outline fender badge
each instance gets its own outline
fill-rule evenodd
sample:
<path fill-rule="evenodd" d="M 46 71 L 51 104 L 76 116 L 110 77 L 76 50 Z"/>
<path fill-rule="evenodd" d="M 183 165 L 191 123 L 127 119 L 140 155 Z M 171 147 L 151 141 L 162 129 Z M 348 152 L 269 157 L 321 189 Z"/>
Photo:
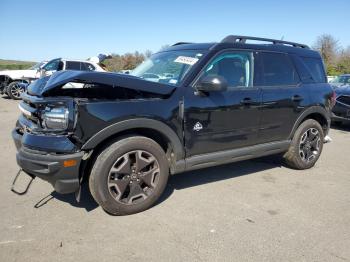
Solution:
<path fill-rule="evenodd" d="M 198 122 L 194 125 L 193 130 L 198 132 L 199 131 L 202 129 L 203 129 L 203 127 L 201 123 L 199 122 Z"/>

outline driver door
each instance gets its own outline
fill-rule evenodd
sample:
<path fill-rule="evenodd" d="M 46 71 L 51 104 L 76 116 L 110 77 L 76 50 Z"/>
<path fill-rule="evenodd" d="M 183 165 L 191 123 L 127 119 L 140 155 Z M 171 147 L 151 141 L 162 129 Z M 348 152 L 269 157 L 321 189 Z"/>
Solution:
<path fill-rule="evenodd" d="M 224 77 L 228 83 L 228 89 L 225 91 L 211 91 L 204 94 L 198 94 L 194 88 L 188 87 L 184 99 L 184 132 L 186 152 L 186 157 L 214 152 L 244 147 L 255 144 L 257 139 L 259 127 L 260 114 L 259 105 L 260 107 L 262 97 L 260 89 L 253 86 L 254 64 L 254 56 L 253 52 L 247 51 L 232 51 L 219 54 L 209 63 L 199 76 L 198 81 L 203 77 L 209 75 Z"/>
<path fill-rule="evenodd" d="M 55 72 L 63 69 L 63 63 L 59 57 L 58 59 L 54 59 L 50 61 L 44 66 L 41 68 L 40 73 L 40 77 L 49 76 L 53 74 Z"/>

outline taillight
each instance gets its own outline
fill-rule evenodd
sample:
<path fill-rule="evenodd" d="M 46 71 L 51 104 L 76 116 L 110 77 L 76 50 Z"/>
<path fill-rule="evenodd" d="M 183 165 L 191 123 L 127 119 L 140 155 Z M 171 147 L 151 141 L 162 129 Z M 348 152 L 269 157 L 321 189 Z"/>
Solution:
<path fill-rule="evenodd" d="M 331 103 L 330 104 L 331 108 L 334 107 L 335 103 L 336 105 L 336 92 L 335 94 L 334 90 L 331 96 L 331 102 L 330 100 Z"/>

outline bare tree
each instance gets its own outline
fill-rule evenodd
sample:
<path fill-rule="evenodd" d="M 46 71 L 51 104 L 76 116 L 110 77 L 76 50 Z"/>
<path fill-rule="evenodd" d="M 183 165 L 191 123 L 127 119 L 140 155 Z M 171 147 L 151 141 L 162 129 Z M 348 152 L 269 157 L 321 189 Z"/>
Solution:
<path fill-rule="evenodd" d="M 323 58 L 325 63 L 327 66 L 327 68 L 333 66 L 336 62 L 336 60 L 340 50 L 339 42 L 332 35 L 328 34 L 324 34 L 320 36 L 319 36 L 313 46 L 313 49 L 318 50 Z"/>
<path fill-rule="evenodd" d="M 123 70 L 131 70 L 133 69 L 140 64 L 153 53 L 149 50 L 144 53 L 139 53 L 141 52 L 136 51 L 133 53 L 127 53 L 122 55 L 116 54 L 112 54 L 112 58 L 108 59 L 104 62 L 108 69 L 108 70 L 116 72 Z"/>
<path fill-rule="evenodd" d="M 170 46 L 171 45 L 167 44 L 162 46 L 161 47 L 159 51 L 162 51 L 170 47 Z"/>
<path fill-rule="evenodd" d="M 151 50 L 147 50 L 144 52 L 144 56 L 147 58 L 148 58 L 153 54 Z"/>

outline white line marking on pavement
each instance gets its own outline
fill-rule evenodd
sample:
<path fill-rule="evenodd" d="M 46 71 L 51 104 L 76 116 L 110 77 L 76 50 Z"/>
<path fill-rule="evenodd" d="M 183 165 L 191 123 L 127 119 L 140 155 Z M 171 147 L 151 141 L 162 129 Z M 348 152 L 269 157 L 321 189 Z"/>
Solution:
<path fill-rule="evenodd" d="M 6 241 L 1 241 L 0 244 L 1 245 L 13 243 L 17 242 L 16 241 L 10 240 Z"/>

